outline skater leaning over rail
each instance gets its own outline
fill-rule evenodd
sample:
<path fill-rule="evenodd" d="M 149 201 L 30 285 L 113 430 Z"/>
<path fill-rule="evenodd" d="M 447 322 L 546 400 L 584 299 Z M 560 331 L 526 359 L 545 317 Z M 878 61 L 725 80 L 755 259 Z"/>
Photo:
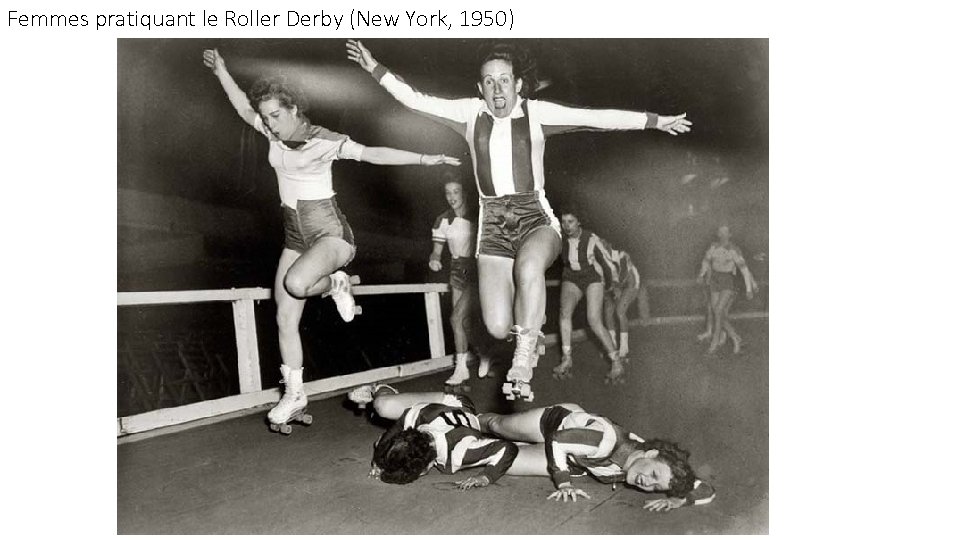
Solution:
<path fill-rule="evenodd" d="M 490 334 L 499 340 L 514 335 L 517 344 L 503 389 L 509 400 L 519 396 L 532 401 L 531 380 L 540 352 L 541 327 L 544 323 L 546 300 L 545 272 L 560 252 L 560 226 L 544 194 L 545 179 L 543 161 L 545 139 L 551 135 L 582 129 L 609 130 L 638 130 L 654 128 L 674 135 L 690 131 L 691 124 L 684 116 L 661 116 L 651 113 L 616 110 L 579 109 L 529 98 L 537 88 L 534 63 L 522 49 L 502 44 L 491 47 L 480 56 L 477 89 L 481 97 L 457 99 L 442 99 L 420 93 L 379 63 L 360 41 L 347 41 L 348 57 L 373 76 L 390 94 L 407 107 L 427 114 L 456 131 L 465 138 L 471 153 L 480 199 L 478 254 L 479 291 L 483 320 Z"/>
<path fill-rule="evenodd" d="M 332 180 L 332 163 L 339 158 L 385 165 L 459 165 L 459 160 L 442 155 L 427 155 L 389 148 L 364 146 L 343 135 L 314 124 L 306 116 L 306 103 L 299 90 L 282 81 L 266 79 L 257 81 L 248 94 L 241 90 L 228 71 L 224 59 L 216 49 L 202 51 L 204 64 L 212 70 L 241 119 L 265 136 L 269 142 L 269 160 L 276 172 L 282 206 L 285 239 L 274 283 L 280 351 L 282 360 L 281 372 L 285 386 L 281 401 L 267 414 L 272 427 L 286 434 L 290 432 L 289 420 L 311 422 L 311 417 L 305 414 L 307 399 L 303 389 L 302 348 L 299 332 L 299 324 L 306 298 L 319 295 L 332 297 L 345 322 L 353 319 L 356 309 L 350 289 L 351 277 L 339 269 L 351 261 L 356 251 L 352 229 L 338 206 Z"/>

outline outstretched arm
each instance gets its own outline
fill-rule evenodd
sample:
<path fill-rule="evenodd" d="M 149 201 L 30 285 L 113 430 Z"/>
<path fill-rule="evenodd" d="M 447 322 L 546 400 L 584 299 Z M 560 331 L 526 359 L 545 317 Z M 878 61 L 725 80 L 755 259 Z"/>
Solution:
<path fill-rule="evenodd" d="M 250 125 L 253 126 L 258 113 L 252 108 L 246 95 L 243 90 L 241 90 L 227 70 L 224 60 L 216 49 L 203 50 L 203 60 L 206 67 L 210 68 L 221 84 L 231 103 L 234 107 L 241 118 Z"/>
<path fill-rule="evenodd" d="M 347 47 L 348 58 L 356 63 L 375 78 L 390 94 L 408 108 L 460 123 L 466 122 L 472 114 L 476 114 L 478 100 L 473 98 L 455 100 L 438 98 L 420 93 L 376 61 L 370 52 L 360 41 L 348 40 Z"/>
<path fill-rule="evenodd" d="M 460 160 L 443 154 L 437 155 L 420 154 L 412 152 L 385 147 L 364 147 L 360 159 L 362 161 L 380 165 L 423 165 L 427 166 L 442 165 L 447 165 L 460 166 Z"/>
<path fill-rule="evenodd" d="M 692 122 L 686 119 L 686 114 L 675 116 L 662 116 L 655 113 L 608 109 L 594 109 L 576 108 L 543 101 L 536 101 L 536 113 L 538 121 L 545 126 L 554 126 L 555 130 L 563 131 L 568 129 L 587 128 L 606 130 L 639 130 L 652 128 L 675 135 L 691 131 Z M 545 131 L 551 131 L 548 127 Z"/>

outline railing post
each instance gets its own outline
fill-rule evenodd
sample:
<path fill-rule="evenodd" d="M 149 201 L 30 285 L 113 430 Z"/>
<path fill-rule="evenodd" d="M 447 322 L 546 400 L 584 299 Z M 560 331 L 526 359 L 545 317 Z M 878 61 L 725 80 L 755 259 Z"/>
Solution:
<path fill-rule="evenodd" d="M 438 292 L 428 292 L 424 294 L 431 358 L 439 358 L 446 355 L 442 317 L 440 301 L 440 296 Z"/>
<path fill-rule="evenodd" d="M 255 316 L 254 302 L 250 297 L 232 301 L 238 360 L 238 370 L 240 393 L 254 392 L 262 390 Z"/>

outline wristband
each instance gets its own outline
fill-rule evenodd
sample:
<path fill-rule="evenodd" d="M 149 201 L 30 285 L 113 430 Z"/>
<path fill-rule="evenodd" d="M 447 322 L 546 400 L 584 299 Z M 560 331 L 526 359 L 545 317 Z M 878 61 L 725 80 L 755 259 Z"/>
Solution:
<path fill-rule="evenodd" d="M 657 128 L 658 126 L 659 114 L 647 112 L 647 120 L 645 128 Z"/>

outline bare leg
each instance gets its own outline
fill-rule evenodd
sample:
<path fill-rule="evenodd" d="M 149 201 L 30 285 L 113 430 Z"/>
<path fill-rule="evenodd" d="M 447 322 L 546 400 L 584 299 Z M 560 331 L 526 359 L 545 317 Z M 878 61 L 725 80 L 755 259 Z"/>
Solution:
<path fill-rule="evenodd" d="M 587 318 L 588 324 L 595 335 L 600 341 L 608 355 L 612 355 L 617 354 L 617 350 L 609 334 L 603 324 L 601 315 L 603 304 L 603 283 L 597 282 L 587 286 L 586 296 L 587 302 Z"/>
<path fill-rule="evenodd" d="M 723 328 L 733 341 L 734 354 L 738 354 L 740 351 L 741 338 L 740 337 L 732 325 L 729 318 L 729 311 L 735 299 L 735 293 L 732 292 L 725 298 L 721 300 L 721 304 L 720 311 L 722 315 L 722 320 Z"/>
<path fill-rule="evenodd" d="M 458 354 L 467 352 L 468 344 L 467 330 L 470 305 L 470 293 L 451 286 L 452 306 L 452 310 L 450 318 L 450 323 L 453 330 L 455 346 L 455 350 Z"/>
<path fill-rule="evenodd" d="M 705 331 L 697 336 L 697 341 L 703 341 L 710 338 L 713 334 L 714 304 L 714 299 L 713 297 L 714 293 L 708 291 L 706 295 L 706 326 Z"/>
<path fill-rule="evenodd" d="M 605 291 L 603 303 L 603 321 L 604 325 L 610 332 L 615 333 L 617 329 L 617 325 L 614 319 L 614 315 L 617 307 L 617 300 L 612 293 L 606 293 Z"/>
<path fill-rule="evenodd" d="M 289 294 L 284 286 L 284 279 L 287 274 L 288 270 L 300 255 L 294 250 L 284 249 L 281 254 L 274 282 L 274 297 L 277 309 L 276 319 L 278 327 L 279 345 L 282 363 L 293 369 L 302 368 L 303 358 L 302 344 L 299 332 L 299 326 L 305 301 Z"/>
<path fill-rule="evenodd" d="M 544 321 L 546 302 L 545 272 L 558 256 L 561 246 L 560 238 L 554 230 L 548 227 L 542 227 L 529 234 L 518 251 L 515 265 L 513 269 L 516 286 L 516 297 L 514 303 L 514 319 L 518 325 L 535 333 L 539 332 Z"/>
<path fill-rule="evenodd" d="M 622 357 L 626 357 L 629 353 L 629 325 L 628 312 L 630 305 L 634 302 L 638 295 L 640 289 L 632 287 L 627 287 L 621 294 L 616 306 L 616 311 L 619 324 L 620 337 L 619 346 L 619 352 Z"/>
<path fill-rule="evenodd" d="M 445 397 L 449 395 L 442 392 L 412 392 L 398 394 L 388 393 L 378 394 L 373 401 L 373 405 L 377 415 L 383 418 L 391 420 L 395 420 L 400 418 L 405 410 L 420 403 L 443 403 Z"/>
<path fill-rule="evenodd" d="M 720 335 L 723 330 L 721 322 L 719 319 L 720 300 L 721 292 L 711 292 L 711 304 L 710 302 L 712 317 L 711 321 L 712 325 L 712 338 L 708 353 L 715 353 L 720 344 Z"/>
<path fill-rule="evenodd" d="M 572 335 L 572 316 L 583 294 L 576 285 L 565 280 L 561 284 L 561 294 L 560 317 L 559 324 L 562 349 L 565 353 L 570 350 Z"/>
<path fill-rule="evenodd" d="M 514 260 L 509 258 L 485 255 L 478 255 L 478 271 L 480 303 L 483 321 L 489 333 L 499 341 L 507 338 L 513 325 L 514 287 L 513 276 Z"/>
<path fill-rule="evenodd" d="M 543 436 L 540 430 L 540 424 L 541 418 L 546 408 L 537 408 L 522 412 L 505 415 L 493 413 L 484 413 L 479 416 L 482 430 L 486 433 L 495 435 L 501 438 L 518 442 L 537 443 L 544 442 Z M 565 403 L 558 405 L 573 411 L 584 411 L 579 405 L 571 403 Z"/>
<path fill-rule="evenodd" d="M 548 464 L 544 444 L 532 444 L 528 445 L 519 446 L 519 451 L 510 468 L 507 470 L 506 475 L 517 476 L 526 476 L 549 477 Z"/>
<path fill-rule="evenodd" d="M 354 254 L 355 248 L 344 240 L 337 238 L 322 238 L 313 246 L 301 255 L 290 267 L 284 280 L 284 285 L 288 293 L 297 298 L 304 298 L 319 295 L 329 290 L 331 284 L 329 276 L 348 262 Z"/>

